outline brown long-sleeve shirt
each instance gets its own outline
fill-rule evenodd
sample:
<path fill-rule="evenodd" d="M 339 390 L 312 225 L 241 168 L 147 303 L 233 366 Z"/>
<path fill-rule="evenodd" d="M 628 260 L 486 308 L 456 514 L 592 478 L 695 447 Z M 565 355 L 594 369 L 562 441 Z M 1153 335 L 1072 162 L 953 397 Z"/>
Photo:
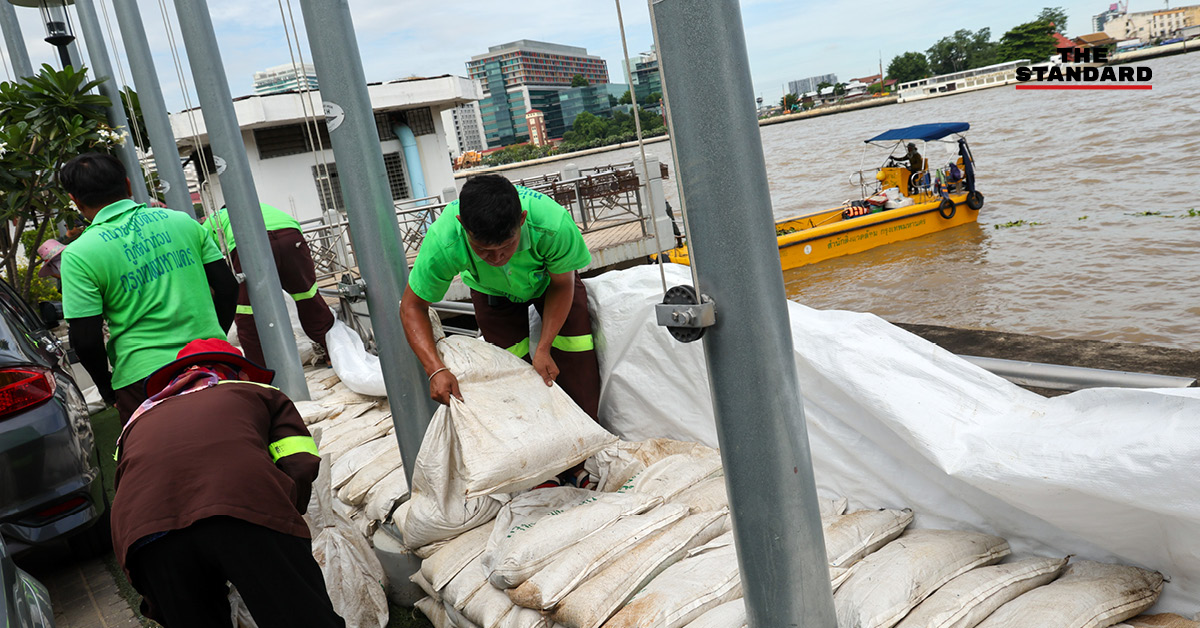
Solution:
<path fill-rule="evenodd" d="M 142 414 L 129 428 L 122 441 L 111 517 L 114 552 L 124 568 L 130 548 L 145 536 L 184 528 L 199 520 L 215 516 L 229 516 L 298 537 L 311 538 L 303 516 L 319 466 L 319 457 L 303 452 L 288 454 L 273 462 L 268 446 L 285 438 L 310 436 L 294 405 L 279 389 L 246 382 L 223 382 L 210 388 L 169 399 Z"/>

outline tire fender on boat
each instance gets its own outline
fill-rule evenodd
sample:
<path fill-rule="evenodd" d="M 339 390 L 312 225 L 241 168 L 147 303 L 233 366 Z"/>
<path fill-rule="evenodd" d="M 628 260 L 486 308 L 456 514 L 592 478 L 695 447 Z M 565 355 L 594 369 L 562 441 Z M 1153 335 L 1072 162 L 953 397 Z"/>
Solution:
<path fill-rule="evenodd" d="M 951 199 L 943 199 L 939 205 L 938 210 L 939 213 L 944 219 L 949 220 L 955 216 L 956 212 L 956 205 Z"/>
<path fill-rule="evenodd" d="M 980 192 L 974 191 L 969 193 L 966 198 L 966 204 L 971 210 L 978 211 L 984 206 L 984 195 Z"/>

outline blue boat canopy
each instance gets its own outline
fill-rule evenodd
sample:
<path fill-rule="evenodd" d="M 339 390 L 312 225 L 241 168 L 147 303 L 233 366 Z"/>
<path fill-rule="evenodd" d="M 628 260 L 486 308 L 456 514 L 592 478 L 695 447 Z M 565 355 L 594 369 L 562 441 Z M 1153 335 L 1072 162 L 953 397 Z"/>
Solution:
<path fill-rule="evenodd" d="M 952 134 L 959 133 L 969 130 L 969 123 L 961 122 L 953 123 L 936 123 L 916 125 L 898 129 L 893 129 L 867 140 L 866 143 L 881 141 L 892 141 L 911 140 L 932 141 L 940 139 Z"/>

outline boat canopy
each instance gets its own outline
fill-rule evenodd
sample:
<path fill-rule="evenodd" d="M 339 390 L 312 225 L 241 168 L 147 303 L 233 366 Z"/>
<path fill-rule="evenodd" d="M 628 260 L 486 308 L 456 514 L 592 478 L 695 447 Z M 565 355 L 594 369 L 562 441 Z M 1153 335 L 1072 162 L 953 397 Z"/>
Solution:
<path fill-rule="evenodd" d="M 868 143 L 886 141 L 918 140 L 925 141 L 931 141 L 938 140 L 952 134 L 959 133 L 969 130 L 969 123 L 961 122 L 953 123 L 936 123 L 916 125 L 908 127 L 889 130 L 864 142 Z"/>

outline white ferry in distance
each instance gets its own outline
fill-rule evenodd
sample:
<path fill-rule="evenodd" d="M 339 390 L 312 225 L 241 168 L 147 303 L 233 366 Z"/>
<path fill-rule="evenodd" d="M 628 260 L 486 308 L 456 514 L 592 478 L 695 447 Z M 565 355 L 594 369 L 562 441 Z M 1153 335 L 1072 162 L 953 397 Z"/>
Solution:
<path fill-rule="evenodd" d="M 1031 65 L 1028 59 L 1014 61 L 982 67 L 970 70 L 926 78 L 901 84 L 898 89 L 898 102 L 902 103 L 963 92 L 1007 85 L 1017 83 L 1016 68 Z"/>

